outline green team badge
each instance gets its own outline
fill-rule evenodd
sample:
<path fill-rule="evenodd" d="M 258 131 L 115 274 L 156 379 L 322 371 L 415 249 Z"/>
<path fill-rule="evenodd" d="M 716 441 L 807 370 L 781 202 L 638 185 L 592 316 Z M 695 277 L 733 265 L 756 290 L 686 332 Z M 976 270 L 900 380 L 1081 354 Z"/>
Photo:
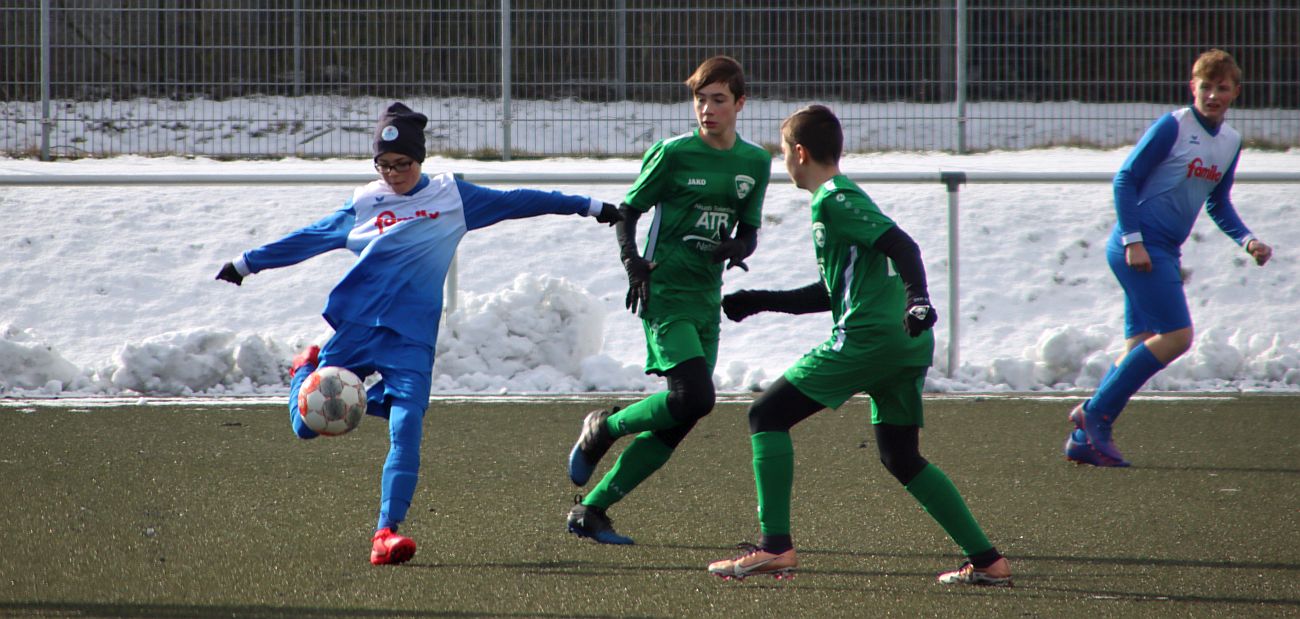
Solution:
<path fill-rule="evenodd" d="M 747 175 L 736 175 L 734 181 L 738 199 L 744 199 L 750 192 L 756 183 L 755 179 Z"/>
<path fill-rule="evenodd" d="M 812 233 L 814 242 L 817 247 L 824 247 L 825 241 L 825 225 L 821 222 L 815 222 L 812 226 Z"/>

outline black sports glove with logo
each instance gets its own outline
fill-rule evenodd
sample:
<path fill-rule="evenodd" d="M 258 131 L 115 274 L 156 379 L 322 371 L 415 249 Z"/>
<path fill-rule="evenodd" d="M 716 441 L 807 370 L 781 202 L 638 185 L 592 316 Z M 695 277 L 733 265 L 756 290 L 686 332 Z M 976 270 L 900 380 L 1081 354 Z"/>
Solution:
<path fill-rule="evenodd" d="M 623 264 L 628 277 L 629 287 L 625 299 L 625 307 L 638 316 L 647 306 L 650 295 L 650 275 L 655 266 L 655 264 L 638 255 L 634 255 L 623 258 Z"/>
<path fill-rule="evenodd" d="M 727 261 L 726 269 L 738 267 L 745 271 L 750 270 L 743 260 L 752 252 L 751 246 L 744 239 L 738 238 L 732 239 L 726 226 L 722 224 L 719 228 L 719 243 L 712 253 L 712 262 L 716 264 Z"/>
<path fill-rule="evenodd" d="M 238 271 L 232 262 L 226 262 L 214 279 L 221 280 L 229 282 L 239 286 L 244 278 Z"/>
<path fill-rule="evenodd" d="M 596 217 L 596 222 L 607 224 L 613 226 L 622 221 L 623 217 L 620 213 L 618 207 L 609 203 L 602 203 L 602 207 L 600 212 Z"/>
<path fill-rule="evenodd" d="M 908 299 L 904 321 L 904 327 L 910 336 L 914 338 L 919 336 L 925 331 L 933 327 L 937 320 L 938 316 L 928 297 L 912 297 Z"/>

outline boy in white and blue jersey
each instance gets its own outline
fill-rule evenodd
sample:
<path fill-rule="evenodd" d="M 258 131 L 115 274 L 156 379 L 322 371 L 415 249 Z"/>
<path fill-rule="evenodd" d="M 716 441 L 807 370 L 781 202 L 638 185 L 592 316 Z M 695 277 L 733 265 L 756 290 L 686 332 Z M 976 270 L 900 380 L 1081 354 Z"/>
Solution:
<path fill-rule="evenodd" d="M 444 173 L 431 177 L 423 174 L 425 116 L 395 102 L 381 116 L 374 141 L 375 167 L 381 178 L 357 189 L 341 209 L 270 244 L 249 251 L 223 266 L 216 278 L 239 285 L 246 276 L 267 269 L 289 266 L 334 249 L 346 249 L 357 255 L 357 261 L 330 293 L 323 315 L 335 333 L 322 348 L 311 346 L 292 360 L 289 412 L 295 434 L 306 440 L 318 435 L 304 424 L 297 410 L 297 394 L 305 379 L 319 366 L 342 366 L 362 377 L 378 372 L 383 378 L 368 390 L 368 413 L 389 420 L 390 448 L 382 472 L 381 505 L 371 553 L 371 564 L 397 564 L 409 560 L 417 550 L 414 540 L 396 533 L 405 518 L 417 483 L 424 412 L 429 402 L 434 353 L 442 309 L 444 283 L 458 244 L 465 233 L 506 220 L 548 214 L 580 214 L 611 225 L 622 219 L 615 206 L 587 197 L 525 189 L 502 191 L 481 187 Z"/>
<path fill-rule="evenodd" d="M 1240 69 L 1230 54 L 1216 49 L 1203 53 L 1195 62 L 1190 83 L 1194 105 L 1168 113 L 1153 123 L 1116 175 L 1113 184 L 1118 221 L 1107 244 L 1107 259 L 1125 294 L 1125 332 L 1127 352 L 1108 371 L 1092 398 L 1078 405 L 1068 417 L 1075 426 L 1063 449 L 1068 460 L 1099 466 L 1118 467 L 1129 466 L 1111 439 L 1112 426 L 1132 395 L 1156 373 L 1191 348 L 1193 327 L 1181 277 L 1180 248 L 1190 233 L 1202 206 L 1222 231 L 1246 250 L 1261 267 L 1271 258 L 1272 248 L 1257 239 L 1239 218 L 1229 197 L 1241 149 L 1241 134 L 1224 122 L 1225 114 L 1240 91 Z"/>

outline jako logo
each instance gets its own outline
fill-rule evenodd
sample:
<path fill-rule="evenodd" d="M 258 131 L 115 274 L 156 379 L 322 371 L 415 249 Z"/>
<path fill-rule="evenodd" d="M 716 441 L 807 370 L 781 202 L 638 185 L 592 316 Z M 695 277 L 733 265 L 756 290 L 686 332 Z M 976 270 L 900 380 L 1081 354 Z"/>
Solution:
<path fill-rule="evenodd" d="M 1202 159 L 1198 157 L 1188 164 L 1188 169 L 1187 178 L 1195 178 L 1208 180 L 1214 182 L 1218 182 L 1222 177 L 1222 173 L 1218 171 L 1216 164 L 1208 168 L 1204 167 Z"/>

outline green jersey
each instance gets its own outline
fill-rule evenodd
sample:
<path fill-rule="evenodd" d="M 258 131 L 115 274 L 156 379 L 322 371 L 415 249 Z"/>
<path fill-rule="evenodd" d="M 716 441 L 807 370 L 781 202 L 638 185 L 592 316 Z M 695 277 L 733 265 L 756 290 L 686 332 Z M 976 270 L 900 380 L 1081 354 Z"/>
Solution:
<path fill-rule="evenodd" d="M 896 225 L 878 207 L 864 191 L 841 174 L 829 180 L 818 188 L 813 196 L 811 208 L 814 249 L 821 277 L 828 291 L 835 325 L 831 338 L 822 346 L 856 356 L 865 355 L 905 366 L 928 366 L 932 364 L 934 340 L 930 330 L 915 338 L 908 335 L 903 325 L 906 302 L 904 285 L 887 257 L 873 248 L 879 236 Z"/>
<path fill-rule="evenodd" d="M 644 155 L 640 175 L 626 194 L 625 203 L 643 214 L 655 206 L 655 214 L 647 232 L 644 257 L 657 265 L 651 275 L 651 298 L 644 317 L 666 318 L 669 314 L 710 312 L 717 318 L 724 265 L 712 263 L 711 253 L 719 244 L 721 227 L 733 234 L 738 221 L 760 227 L 762 204 L 770 176 L 771 156 L 764 148 L 739 138 L 730 150 L 718 150 L 705 143 L 696 131 L 656 142 Z"/>

